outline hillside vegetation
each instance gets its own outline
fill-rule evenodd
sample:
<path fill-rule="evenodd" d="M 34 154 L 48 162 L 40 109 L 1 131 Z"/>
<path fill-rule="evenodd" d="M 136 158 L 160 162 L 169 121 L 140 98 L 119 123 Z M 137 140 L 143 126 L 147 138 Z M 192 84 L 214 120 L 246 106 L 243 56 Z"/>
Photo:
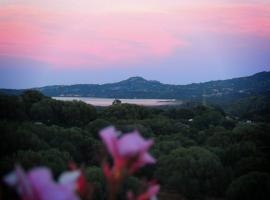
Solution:
<path fill-rule="evenodd" d="M 1 177 L 12 169 L 15 163 L 21 163 L 24 168 L 28 169 L 34 166 L 45 165 L 51 167 L 55 176 L 67 168 L 69 161 L 73 160 L 79 165 L 84 165 L 86 171 L 87 179 L 94 183 L 95 189 L 95 199 L 106 199 L 104 179 L 100 165 L 104 154 L 98 133 L 100 129 L 112 125 L 123 132 L 129 132 L 137 128 L 145 138 L 154 138 L 155 142 L 151 153 L 157 160 L 156 166 L 150 166 L 126 181 L 128 186 L 138 190 L 138 177 L 149 179 L 155 178 L 161 185 L 161 199 L 169 200 L 172 195 L 175 199 L 201 199 L 216 198 L 234 200 L 240 199 L 251 200 L 265 200 L 270 198 L 270 133 L 269 98 L 265 96 L 248 97 L 226 107 L 226 112 L 218 106 L 205 106 L 197 104 L 191 104 L 181 107 L 153 108 L 127 104 L 117 104 L 103 108 L 97 108 L 79 101 L 65 102 L 52 99 L 36 91 L 26 91 L 18 96 L 0 95 L 0 145 L 1 149 L 0 160 L 0 173 Z M 5 186 L 1 186 L 3 199 L 16 199 Z"/>

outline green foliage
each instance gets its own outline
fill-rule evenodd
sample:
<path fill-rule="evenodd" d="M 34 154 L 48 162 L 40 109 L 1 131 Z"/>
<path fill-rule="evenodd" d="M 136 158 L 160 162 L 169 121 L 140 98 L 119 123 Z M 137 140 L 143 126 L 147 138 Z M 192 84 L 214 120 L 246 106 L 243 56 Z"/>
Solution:
<path fill-rule="evenodd" d="M 195 127 L 199 129 L 206 129 L 210 127 L 210 125 L 215 126 L 220 125 L 222 122 L 224 118 L 224 117 L 220 112 L 214 111 L 211 111 L 207 112 L 202 112 L 204 113 L 195 117 L 193 122 L 194 126 Z"/>
<path fill-rule="evenodd" d="M 42 151 L 35 152 L 30 150 L 26 151 L 19 151 L 15 154 L 13 158 L 15 162 L 13 163 L 20 163 L 24 168 L 29 169 L 36 166 L 47 166 L 52 169 L 53 172 L 58 175 L 63 171 L 67 169 L 67 164 L 71 158 L 69 154 L 66 152 L 62 152 L 57 149 L 51 149 Z"/>
<path fill-rule="evenodd" d="M 223 131 L 218 131 L 214 132 L 214 134 L 208 137 L 206 142 L 208 146 L 216 147 L 220 147 L 224 149 L 230 145 L 235 141 L 232 140 L 234 140 L 231 132 L 227 130 L 221 130 Z"/>
<path fill-rule="evenodd" d="M 110 106 L 103 112 L 103 116 L 107 119 L 117 120 L 122 119 L 128 120 L 129 119 L 144 119 L 148 117 L 149 115 L 150 114 L 148 109 L 144 107 L 136 105 L 128 104 L 116 104 L 111 106 Z"/>
<path fill-rule="evenodd" d="M 208 195 L 217 196 L 222 195 L 222 193 L 226 187 L 226 180 L 222 164 L 217 156 L 209 151 L 203 148 L 197 147 L 192 147 L 188 148 L 179 148 L 171 152 L 169 155 L 161 157 L 158 162 L 156 174 L 165 187 L 174 189 L 178 191 L 186 196 L 190 198 L 197 198 Z"/>
<path fill-rule="evenodd" d="M 244 119 L 269 122 L 270 116 L 270 99 L 269 95 L 267 96 L 253 96 L 236 101 L 236 102 L 229 106 L 227 106 L 226 110 L 230 113 L 243 119 Z"/>
<path fill-rule="evenodd" d="M 42 99 L 46 98 L 48 98 L 41 93 L 41 92 L 33 90 L 27 90 L 25 91 L 24 91 L 22 95 L 21 96 L 21 97 L 23 101 L 26 106 L 27 107 L 31 107 L 31 105 L 42 100 Z"/>
<path fill-rule="evenodd" d="M 29 168 L 42 165 L 46 165 L 52 168 L 55 175 L 66 169 L 70 160 L 74 161 L 80 165 L 85 166 L 87 179 L 92 181 L 96 189 L 93 199 L 107 199 L 104 194 L 106 190 L 102 171 L 98 166 L 103 158 L 102 145 L 98 134 L 101 129 L 113 124 L 119 130 L 125 133 L 137 130 L 145 137 L 155 139 L 155 144 L 151 150 L 151 152 L 157 160 L 157 166 L 147 166 L 133 177 L 127 180 L 124 189 L 131 189 L 135 194 L 143 188 L 138 188 L 139 182 L 138 177 L 146 179 L 156 178 L 160 181 L 163 192 L 170 191 L 190 199 L 225 198 L 225 191 L 228 199 L 266 199 L 260 193 L 266 194 L 270 171 L 270 129 L 266 99 L 255 98 L 256 105 L 246 107 L 240 103 L 241 114 L 230 115 L 234 112 L 225 112 L 219 107 L 203 106 L 197 103 L 187 103 L 185 108 L 176 107 L 152 108 L 126 104 L 118 104 L 103 108 L 97 108 L 79 101 L 65 102 L 49 98 L 36 91 L 27 91 L 19 96 L 10 96 L 0 95 L 0 173 L 1 177 L 12 169 L 16 163 L 21 163 L 24 167 Z M 126 195 L 121 193 L 119 199 L 123 199 Z M 250 118 L 250 113 L 256 117 Z M 245 119 L 252 119 L 248 123 Z M 235 109 L 233 104 L 230 109 Z"/>
<path fill-rule="evenodd" d="M 237 200 L 241 199 L 250 200 L 265 200 L 270 199 L 270 175 L 266 173 L 255 172 L 251 172 L 247 174 L 240 177 L 232 182 L 229 187 L 226 193 L 228 199 L 231 200 Z"/>
<path fill-rule="evenodd" d="M 147 119 L 142 122 L 143 125 L 150 127 L 153 132 L 157 135 L 163 135 L 172 134 L 179 131 L 176 129 L 176 125 L 174 120 L 170 119 L 167 118 L 162 116 L 163 117 L 159 116 L 158 117 Z"/>
<path fill-rule="evenodd" d="M 183 108 L 173 108 L 168 110 L 165 112 L 165 116 L 166 115 L 171 118 L 176 119 L 186 119 L 186 120 L 190 119 L 194 117 L 194 112 L 192 110 Z"/>
<path fill-rule="evenodd" d="M 1 95 L 0 93 L 0 120 L 25 120 L 27 119 L 27 115 L 25 111 L 24 105 L 20 98 L 19 98 L 16 96 L 9 96 Z"/>
<path fill-rule="evenodd" d="M 83 126 L 95 119 L 96 119 L 97 113 L 96 114 L 96 109 L 92 106 L 80 101 L 62 102 L 56 100 L 50 99 L 44 99 L 32 105 L 30 113 L 31 117 L 36 121 L 38 121 L 49 124 L 55 124 L 71 126 Z"/>
<path fill-rule="evenodd" d="M 127 189 L 123 191 L 127 191 L 127 190 L 131 191 L 135 194 L 138 194 L 140 189 L 140 185 L 141 183 L 139 179 L 137 177 L 131 176 L 130 178 L 129 176 L 125 183 L 124 187 Z M 124 193 L 123 196 L 125 195 Z"/>
<path fill-rule="evenodd" d="M 180 147 L 188 147 L 195 146 L 196 144 L 196 142 L 187 137 L 180 133 L 167 136 L 169 135 L 161 135 L 157 137 L 156 138 L 156 143 L 154 146 L 152 151 L 156 158 L 158 158 L 163 155 L 167 155 L 172 151 Z"/>
<path fill-rule="evenodd" d="M 30 115 L 32 119 L 36 121 L 41 122 L 48 124 L 59 124 L 61 120 L 60 121 L 61 111 L 61 102 L 51 99 L 45 99 L 43 100 L 42 100 L 33 104 L 30 111 Z"/>
<path fill-rule="evenodd" d="M 46 99 L 48 97 L 46 97 L 41 93 L 37 91 L 33 90 L 27 90 L 22 93 L 21 98 L 25 107 L 25 110 L 28 115 L 29 115 L 31 108 L 33 104 L 38 102 L 42 100 L 42 99 Z"/>
<path fill-rule="evenodd" d="M 106 191 L 105 182 L 105 178 L 104 176 L 101 168 L 94 166 L 86 168 L 85 172 L 86 176 L 86 179 L 93 184 L 94 190 L 93 199 L 96 200 L 101 200 L 106 199 L 106 195 L 105 197 Z"/>
<path fill-rule="evenodd" d="M 26 90 L 26 92 L 25 90 L 21 96 L 23 100 L 26 105 L 32 105 L 32 104 L 42 100 L 42 99 L 47 98 L 49 97 L 44 96 L 41 92 L 34 90 Z"/>
<path fill-rule="evenodd" d="M 45 149 L 49 147 L 47 143 L 44 141 L 40 139 L 38 135 L 26 129 L 20 128 L 22 127 L 15 123 L 1 122 L 0 123 L 0 128 L 1 136 L 0 145 L 1 151 L 0 155 L 4 156 L 7 155 L 11 154 L 17 151 L 18 150 L 31 150 L 29 149 L 36 151 L 41 149 Z"/>
<path fill-rule="evenodd" d="M 98 139 L 99 137 L 98 133 L 99 133 L 100 130 L 111 125 L 112 124 L 108 121 L 103 119 L 96 119 L 96 120 L 89 122 L 85 128 L 89 133 L 93 137 Z"/>
<path fill-rule="evenodd" d="M 97 115 L 95 107 L 92 106 L 85 103 L 81 101 L 74 101 L 68 102 L 64 102 L 62 110 L 62 117 L 63 117 L 62 121 L 64 121 L 69 122 L 71 126 L 83 126 L 87 124 L 91 121 L 95 120 Z"/>

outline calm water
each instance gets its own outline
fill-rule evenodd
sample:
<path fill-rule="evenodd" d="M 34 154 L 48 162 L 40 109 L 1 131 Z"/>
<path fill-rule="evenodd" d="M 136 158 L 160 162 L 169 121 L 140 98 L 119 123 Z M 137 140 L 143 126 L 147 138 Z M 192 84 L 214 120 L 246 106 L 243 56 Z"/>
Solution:
<path fill-rule="evenodd" d="M 121 102 L 124 103 L 134 104 L 148 106 L 155 106 L 170 105 L 181 104 L 181 102 L 180 101 L 176 101 L 173 99 L 120 99 Z M 83 97 L 53 97 L 54 99 L 66 101 L 79 100 L 89 104 L 91 104 L 95 106 L 108 106 L 112 105 L 112 104 L 115 99 L 113 98 L 101 98 Z"/>

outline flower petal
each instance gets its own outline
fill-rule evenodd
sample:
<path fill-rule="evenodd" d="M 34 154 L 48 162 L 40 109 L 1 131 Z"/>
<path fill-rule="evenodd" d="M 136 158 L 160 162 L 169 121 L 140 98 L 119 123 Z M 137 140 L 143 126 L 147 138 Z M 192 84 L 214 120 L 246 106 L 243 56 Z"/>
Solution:
<path fill-rule="evenodd" d="M 143 165 L 148 164 L 154 164 L 156 162 L 155 158 L 153 158 L 149 153 L 145 153 L 140 157 L 140 161 Z"/>
<path fill-rule="evenodd" d="M 153 141 L 151 140 L 144 140 L 144 138 L 136 131 L 134 131 L 134 132 L 126 134 L 121 138 L 119 140 L 118 144 L 119 154 L 122 156 L 134 156 L 142 152 L 144 152 L 148 150 L 153 143 Z"/>
<path fill-rule="evenodd" d="M 44 185 L 51 184 L 49 183 L 53 182 L 53 177 L 51 172 L 48 168 L 42 167 L 38 167 L 40 168 L 35 168 L 30 171 L 29 170 L 28 177 L 30 181 L 33 186 L 37 186 L 42 187 Z"/>
<path fill-rule="evenodd" d="M 160 186 L 158 185 L 153 185 L 151 186 L 150 186 L 146 192 L 140 195 L 139 196 L 137 199 L 138 200 L 150 200 L 148 199 L 152 200 L 156 199 L 156 196 L 160 189 Z"/>
<path fill-rule="evenodd" d="M 56 184 L 52 178 L 52 174 L 50 170 L 46 168 L 36 168 L 32 170 L 31 170 L 28 175 L 29 179 L 37 197 L 36 199 L 43 200 L 55 200 L 53 199 L 62 200 L 78 200 L 78 198 L 75 193 L 74 183 L 70 185 L 66 182 L 68 182 L 78 174 L 76 173 L 72 175 L 71 175 L 64 173 L 62 176 L 61 180 L 62 182 L 68 184 L 66 185 Z"/>
<path fill-rule="evenodd" d="M 27 176 L 24 171 L 20 166 L 16 166 L 15 168 L 15 172 L 17 177 L 17 183 L 18 191 L 21 196 L 23 200 L 34 200 L 34 192 L 31 184 L 27 177 Z"/>
<path fill-rule="evenodd" d="M 75 193 L 75 192 L 69 189 L 69 188 L 62 185 L 52 184 L 47 184 L 49 185 L 44 185 L 43 188 L 39 188 L 38 194 L 40 199 L 41 200 L 79 200 L 79 199 Z"/>
<path fill-rule="evenodd" d="M 65 172 L 61 174 L 58 180 L 59 184 L 64 185 L 70 187 L 71 190 L 75 190 L 77 181 L 81 174 L 80 170 L 75 170 L 73 171 Z"/>
<path fill-rule="evenodd" d="M 160 186 L 158 185 L 153 185 L 155 186 L 150 186 L 150 187 L 147 192 L 150 198 L 156 196 L 160 189 Z"/>
<path fill-rule="evenodd" d="M 118 155 L 117 142 L 117 138 L 118 136 L 116 131 L 114 127 L 110 127 L 106 128 L 100 131 L 100 136 L 103 141 L 105 144 L 107 148 L 107 149 L 112 156 L 115 157 Z"/>

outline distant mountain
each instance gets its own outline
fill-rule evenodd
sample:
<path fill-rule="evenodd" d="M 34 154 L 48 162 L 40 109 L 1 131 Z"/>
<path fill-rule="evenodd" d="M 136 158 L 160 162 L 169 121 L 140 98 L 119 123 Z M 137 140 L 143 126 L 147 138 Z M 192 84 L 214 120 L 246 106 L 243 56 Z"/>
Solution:
<path fill-rule="evenodd" d="M 3 93 L 1 94 L 14 95 L 19 95 L 25 90 L 15 89 L 0 89 L 0 94 Z"/>
<path fill-rule="evenodd" d="M 221 103 L 235 100 L 251 96 L 262 95 L 270 95 L 270 72 L 261 72 L 254 75 L 246 77 L 225 80 L 205 82 L 206 83 L 196 83 L 185 85 L 178 85 L 164 84 L 157 81 L 147 80 L 141 77 L 132 77 L 126 80 L 114 83 L 102 84 L 87 84 L 65 85 L 59 85 L 36 88 L 31 89 L 37 90 L 48 96 L 63 97 L 91 97 L 114 98 L 148 98 L 171 99 L 191 100 L 198 101 L 207 101 Z M 22 90 L 15 90 L 1 89 L 0 92 L 11 94 L 18 94 L 22 92 Z"/>

